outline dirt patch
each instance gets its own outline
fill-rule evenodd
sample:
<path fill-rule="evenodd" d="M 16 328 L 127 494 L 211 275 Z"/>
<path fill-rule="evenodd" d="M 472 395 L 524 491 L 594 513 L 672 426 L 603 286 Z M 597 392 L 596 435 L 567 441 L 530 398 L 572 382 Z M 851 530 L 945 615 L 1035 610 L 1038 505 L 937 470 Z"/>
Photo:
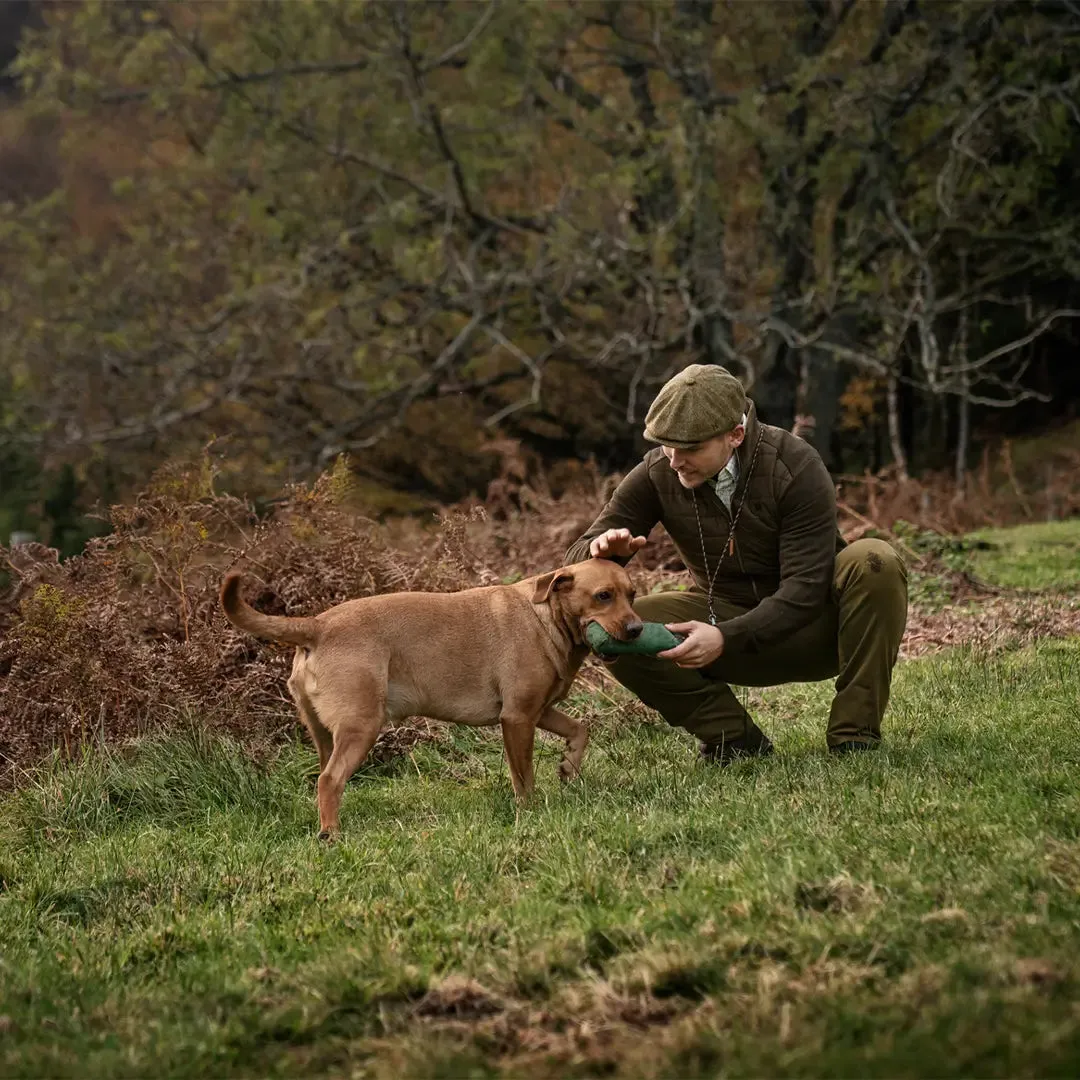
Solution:
<path fill-rule="evenodd" d="M 1044 990 L 1050 990 L 1064 982 L 1065 976 L 1052 962 L 1044 958 L 1023 958 L 1016 961 L 1013 967 L 1013 978 L 1018 983 L 1035 987 Z"/>
<path fill-rule="evenodd" d="M 625 1058 L 627 1040 L 639 1040 L 655 1030 L 665 1028 L 696 1009 L 683 1000 L 661 1000 L 647 990 L 624 991 L 601 979 L 565 986 L 548 1001 L 534 1002 L 500 996 L 469 977 L 451 976 L 429 990 L 408 1015 L 425 1020 L 424 1046 L 433 1040 L 462 1049 L 479 1048 L 487 1061 L 498 1060 L 505 1066 L 513 1065 L 514 1074 L 560 1075 L 559 1063 L 588 1063 L 589 1068 L 602 1074 Z"/>
<path fill-rule="evenodd" d="M 995 652 L 1022 647 L 1040 639 L 1080 636 L 1080 597 L 1049 594 L 1015 593 L 984 598 L 964 605 L 952 605 L 940 612 L 910 611 L 906 631 L 901 648 L 901 657 L 908 658 L 922 656 L 959 646 L 974 647 L 982 651 Z"/>
<path fill-rule="evenodd" d="M 844 873 L 824 882 L 801 882 L 796 885 L 794 899 L 797 906 L 804 909 L 825 913 L 850 913 L 861 910 L 876 903 L 878 899 L 873 886 L 855 882 Z"/>
<path fill-rule="evenodd" d="M 1055 884 L 1068 890 L 1080 892 L 1080 844 L 1050 839 L 1047 843 L 1047 852 L 1045 858 L 1048 870 Z"/>
<path fill-rule="evenodd" d="M 430 989 L 416 1005 L 414 1010 L 416 1015 L 421 1017 L 460 1020 L 475 1020 L 504 1012 L 506 1007 L 500 999 L 474 979 L 452 975 Z"/>
<path fill-rule="evenodd" d="M 880 967 L 827 956 L 799 970 L 771 960 L 732 960 L 728 953 L 711 958 L 714 969 L 726 973 L 707 995 L 659 997 L 654 993 L 652 964 L 660 957 L 644 958 L 645 971 L 614 982 L 599 978 L 566 985 L 544 1002 L 502 998 L 481 989 L 486 998 L 506 1005 L 498 1014 L 459 1016 L 445 1010 L 441 995 L 438 1009 L 428 1016 L 422 1032 L 401 1027 L 379 1042 L 384 1063 L 392 1060 L 399 1076 L 431 1071 L 432 1046 L 447 1061 L 482 1064 L 485 1073 L 544 1078 L 571 1075 L 682 1075 L 671 1067 L 687 1052 L 722 1041 L 742 1026 L 772 1032 L 786 1045 L 807 1038 L 813 1010 L 824 996 L 844 996 L 876 991 L 884 977 Z M 479 984 L 460 979 L 456 984 L 470 1001 Z M 377 1075 L 391 1076 L 389 1068 Z"/>

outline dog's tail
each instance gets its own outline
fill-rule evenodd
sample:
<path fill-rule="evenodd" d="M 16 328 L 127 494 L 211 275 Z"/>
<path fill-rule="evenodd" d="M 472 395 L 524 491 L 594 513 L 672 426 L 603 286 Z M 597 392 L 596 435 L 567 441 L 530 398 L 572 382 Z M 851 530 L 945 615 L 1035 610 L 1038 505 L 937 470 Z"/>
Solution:
<path fill-rule="evenodd" d="M 278 642 L 307 647 L 315 645 L 318 638 L 318 629 L 315 619 L 267 615 L 259 612 L 244 601 L 240 596 L 241 573 L 232 572 L 226 576 L 220 589 L 220 602 L 229 621 L 238 627 L 254 635 Z"/>

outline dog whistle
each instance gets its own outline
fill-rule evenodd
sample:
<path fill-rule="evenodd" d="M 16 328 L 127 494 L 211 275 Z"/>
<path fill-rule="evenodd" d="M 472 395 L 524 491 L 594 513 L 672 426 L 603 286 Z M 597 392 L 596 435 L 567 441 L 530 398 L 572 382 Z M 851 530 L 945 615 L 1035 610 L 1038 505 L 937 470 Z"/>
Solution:
<path fill-rule="evenodd" d="M 728 549 L 728 554 L 734 556 L 734 538 L 733 536 L 729 538 Z"/>

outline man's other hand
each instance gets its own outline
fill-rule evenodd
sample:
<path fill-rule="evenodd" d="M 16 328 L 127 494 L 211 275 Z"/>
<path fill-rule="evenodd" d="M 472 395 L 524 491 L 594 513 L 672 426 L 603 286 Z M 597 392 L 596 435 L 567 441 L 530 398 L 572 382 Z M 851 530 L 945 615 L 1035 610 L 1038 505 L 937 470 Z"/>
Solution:
<path fill-rule="evenodd" d="M 610 529 L 595 538 L 590 543 L 590 556 L 596 558 L 629 557 L 646 545 L 647 541 L 646 537 L 641 536 L 633 537 L 628 529 Z"/>
<path fill-rule="evenodd" d="M 716 626 L 700 621 L 666 624 L 667 629 L 673 632 L 687 635 L 686 639 L 676 647 L 656 654 L 658 658 L 669 659 L 684 668 L 701 668 L 713 662 L 722 655 L 724 647 L 723 633 Z"/>

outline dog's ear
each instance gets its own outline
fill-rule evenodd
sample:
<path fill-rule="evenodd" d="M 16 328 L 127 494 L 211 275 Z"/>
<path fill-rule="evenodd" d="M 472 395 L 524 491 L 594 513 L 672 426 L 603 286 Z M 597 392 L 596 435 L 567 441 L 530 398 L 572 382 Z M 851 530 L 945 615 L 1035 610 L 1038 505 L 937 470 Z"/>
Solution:
<path fill-rule="evenodd" d="M 572 586 L 574 581 L 574 576 L 571 572 L 563 570 L 555 570 L 542 575 L 537 581 L 532 601 L 535 605 L 548 602 L 552 593 L 566 589 Z"/>

